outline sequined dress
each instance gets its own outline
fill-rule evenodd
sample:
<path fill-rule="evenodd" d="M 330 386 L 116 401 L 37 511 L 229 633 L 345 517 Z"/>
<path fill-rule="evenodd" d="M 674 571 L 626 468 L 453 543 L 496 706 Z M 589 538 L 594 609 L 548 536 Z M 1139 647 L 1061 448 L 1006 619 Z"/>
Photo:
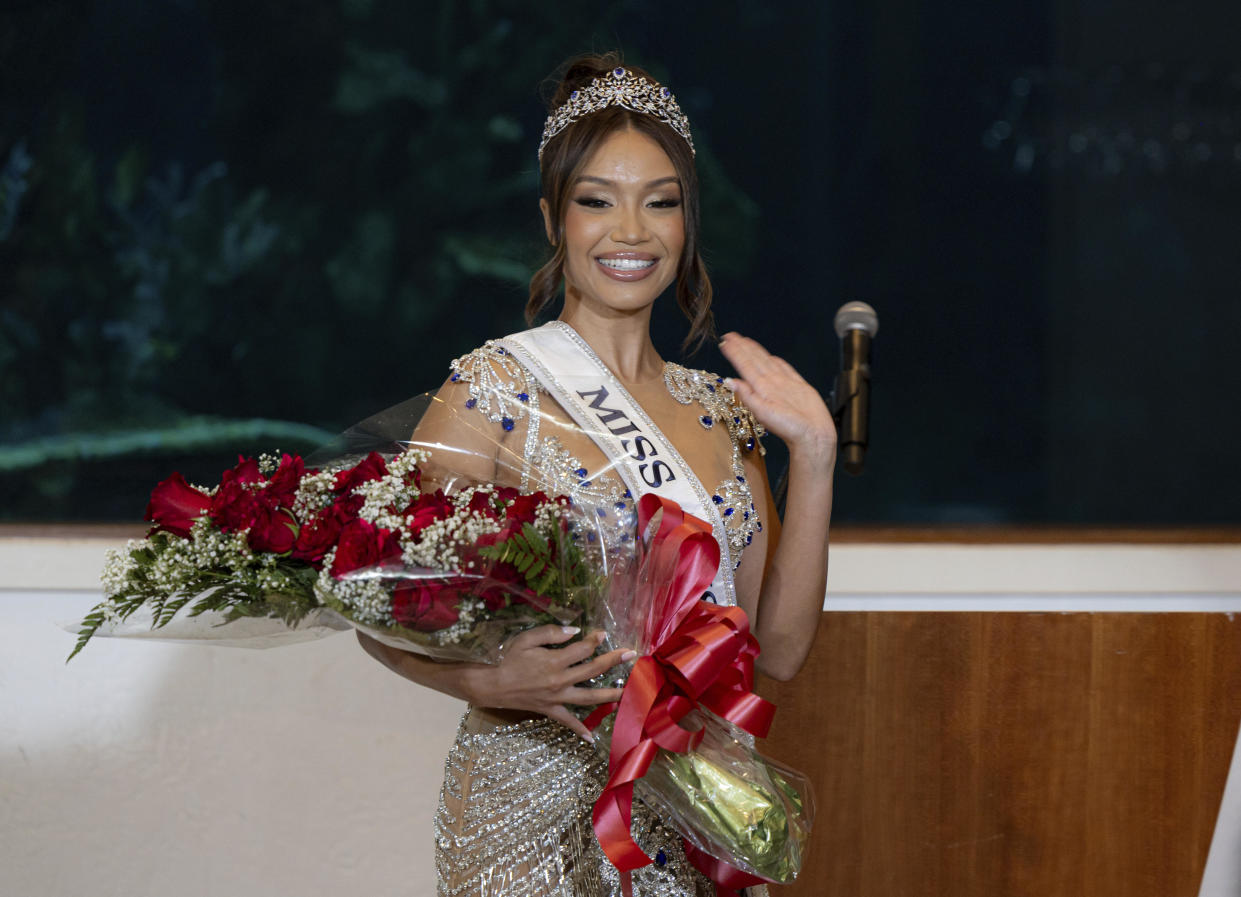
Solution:
<path fill-rule="evenodd" d="M 591 809 L 606 780 L 606 760 L 574 733 L 547 718 L 519 719 L 507 712 L 470 707 L 463 718 L 449 756 L 435 820 L 437 883 L 441 897 L 620 897 L 619 875 L 600 849 L 591 825 Z M 597 472 L 607 467 L 603 454 L 573 426 L 565 412 L 518 360 L 493 341 L 453 362 L 452 377 L 440 394 L 447 408 L 464 409 L 475 426 L 500 437 L 521 462 L 521 486 L 528 487 L 532 471 L 538 473 L 538 486 L 589 499 L 596 506 L 621 508 L 634 499 L 615 475 Z M 715 536 L 736 567 L 745 548 L 762 528 L 742 463 L 747 453 L 756 449 L 763 430 L 715 375 L 667 363 L 658 390 L 645 393 L 657 402 L 670 398 L 679 411 L 674 432 L 665 428 L 666 437 L 678 448 L 693 442 L 695 457 L 682 450 L 687 466 L 720 472 L 715 491 L 702 491 L 720 512 Z M 679 836 L 639 800 L 634 801 L 633 839 L 656 861 L 633 874 L 634 894 L 643 897 L 709 897 L 715 888 L 686 861 Z M 721 603 L 735 603 L 730 575 Z M 764 888 L 751 888 L 750 897 L 766 893 Z"/>

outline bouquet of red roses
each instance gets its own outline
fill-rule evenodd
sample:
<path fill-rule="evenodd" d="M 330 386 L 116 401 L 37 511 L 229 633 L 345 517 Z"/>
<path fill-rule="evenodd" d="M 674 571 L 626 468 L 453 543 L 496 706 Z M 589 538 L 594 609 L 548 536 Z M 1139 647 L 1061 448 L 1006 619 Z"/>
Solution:
<path fill-rule="evenodd" d="M 412 433 L 427 408 L 418 399 L 351 427 L 335 444 L 305 459 L 289 454 L 243 458 L 212 488 L 193 487 L 178 473 L 156 486 L 145 515 L 155 526 L 147 537 L 109 555 L 103 574 L 106 598 L 85 618 L 72 657 L 96 634 L 137 635 L 139 628 L 168 636 L 262 647 L 354 626 L 393 646 L 447 660 L 494 661 L 501 644 L 521 630 L 552 622 L 607 630 L 607 648 L 630 645 L 642 656 L 600 679 L 627 682 L 620 704 L 600 706 L 586 720 L 609 759 L 609 780 L 595 808 L 595 828 L 604 850 L 624 874 L 651 861 L 629 837 L 629 806 L 635 791 L 683 834 L 690 861 L 720 884 L 737 888 L 762 881 L 789 882 L 799 871 L 813 811 L 809 785 L 803 777 L 754 752 L 751 735 L 764 735 L 774 708 L 753 693 L 753 661 L 759 650 L 743 611 L 699 600 L 719 566 L 719 547 L 708 525 L 666 499 L 577 491 L 578 500 L 481 480 L 461 471 L 488 469 L 507 482 L 529 479 L 494 443 L 464 435 L 476 448 Z M 567 455 L 562 464 L 581 481 L 588 472 Z"/>
<path fill-rule="evenodd" d="M 106 598 L 85 618 L 73 656 L 101 629 L 109 635 L 138 612 L 157 630 L 181 616 L 210 619 L 227 641 L 229 623 L 254 618 L 270 618 L 277 628 L 294 632 L 303 624 L 343 628 L 352 625 L 406 649 L 445 659 L 486 660 L 514 632 L 544 623 L 582 621 L 600 584 L 578 543 L 581 537 L 567 498 L 480 483 L 446 494 L 443 488 L 422 489 L 422 467 L 428 452 L 415 448 L 387 458 L 374 451 L 352 465 L 314 469 L 298 456 L 243 458 L 211 490 L 189 485 L 178 472 L 155 487 L 145 516 L 155 524 L 150 536 L 109 554 L 102 576 Z"/>

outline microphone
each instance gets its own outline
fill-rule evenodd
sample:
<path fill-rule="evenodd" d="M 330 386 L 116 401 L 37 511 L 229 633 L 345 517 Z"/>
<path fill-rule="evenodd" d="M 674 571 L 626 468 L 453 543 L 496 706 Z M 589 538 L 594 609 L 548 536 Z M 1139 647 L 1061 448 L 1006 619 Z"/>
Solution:
<path fill-rule="evenodd" d="M 837 422 L 840 458 L 846 471 L 854 475 L 862 474 L 868 441 L 868 425 L 870 378 L 870 343 L 878 332 L 879 322 L 875 310 L 865 302 L 853 301 L 842 305 L 835 315 L 834 328 L 841 341 L 841 370 L 835 381 L 831 398 L 832 413 Z"/>

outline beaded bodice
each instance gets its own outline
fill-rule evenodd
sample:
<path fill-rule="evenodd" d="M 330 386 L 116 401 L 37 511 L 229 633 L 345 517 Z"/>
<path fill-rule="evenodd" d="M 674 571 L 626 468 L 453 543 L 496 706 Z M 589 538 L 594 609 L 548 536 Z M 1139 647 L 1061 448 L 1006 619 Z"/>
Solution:
<path fill-rule="evenodd" d="M 633 529 L 634 498 L 615 474 L 590 470 L 594 465 L 583 458 L 589 446 L 567 446 L 559 435 L 546 433 L 554 404 L 532 374 L 503 346 L 491 342 L 451 362 L 451 381 L 466 388 L 460 399 L 465 408 L 479 414 L 508 434 L 519 436 L 524 429 L 522 488 L 526 488 L 535 473 L 541 488 L 556 490 L 599 511 L 605 538 L 629 539 Z M 726 540 L 735 566 L 762 525 L 742 461 L 748 452 L 763 451 L 760 440 L 765 431 L 718 375 L 666 362 L 663 379 L 669 395 L 680 405 L 693 406 L 698 426 L 705 433 L 722 427 L 729 437 L 730 468 L 727 476 L 705 490 L 719 513 L 723 531 L 715 535 Z"/>

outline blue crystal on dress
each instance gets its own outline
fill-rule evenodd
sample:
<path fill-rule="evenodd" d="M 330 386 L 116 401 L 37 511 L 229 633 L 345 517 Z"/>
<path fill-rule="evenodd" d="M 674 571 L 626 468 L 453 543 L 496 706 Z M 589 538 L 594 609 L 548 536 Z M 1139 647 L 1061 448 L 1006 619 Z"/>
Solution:
<path fill-rule="evenodd" d="M 570 100 L 576 101 L 580 95 L 580 90 L 574 90 L 570 96 Z"/>
<path fill-rule="evenodd" d="M 722 504 L 724 500 L 722 497 L 717 494 L 712 496 L 713 502 L 717 504 Z"/>
<path fill-rule="evenodd" d="M 612 71 L 613 77 L 620 78 L 624 76 L 625 70 L 623 67 L 617 67 Z"/>
<path fill-rule="evenodd" d="M 460 373 L 454 372 L 450 378 L 450 382 L 457 382 L 460 378 Z"/>
<path fill-rule="evenodd" d="M 514 422 L 512 418 L 508 417 L 504 417 L 501 421 L 502 428 L 506 431 L 511 431 L 514 427 Z"/>
<path fill-rule="evenodd" d="M 469 409 L 473 409 L 476 404 L 476 399 L 472 397 L 465 402 L 465 407 Z"/>
<path fill-rule="evenodd" d="M 667 859 L 665 852 L 661 849 L 657 854 L 654 861 L 657 866 L 662 867 L 666 865 Z"/>
<path fill-rule="evenodd" d="M 524 403 L 529 401 L 529 397 L 527 393 L 522 392 L 517 395 L 518 400 Z"/>
<path fill-rule="evenodd" d="M 705 428 L 711 428 L 714 422 L 712 418 L 708 415 L 703 415 L 700 419 Z"/>
<path fill-rule="evenodd" d="M 731 508 L 726 508 L 724 511 L 724 517 L 730 516 L 733 514 L 735 509 Z"/>
<path fill-rule="evenodd" d="M 581 478 L 585 477 L 587 474 L 587 469 L 580 467 L 574 471 L 575 475 Z"/>
<path fill-rule="evenodd" d="M 737 475 L 736 477 L 737 481 L 744 484 L 746 481 L 743 475 Z"/>

